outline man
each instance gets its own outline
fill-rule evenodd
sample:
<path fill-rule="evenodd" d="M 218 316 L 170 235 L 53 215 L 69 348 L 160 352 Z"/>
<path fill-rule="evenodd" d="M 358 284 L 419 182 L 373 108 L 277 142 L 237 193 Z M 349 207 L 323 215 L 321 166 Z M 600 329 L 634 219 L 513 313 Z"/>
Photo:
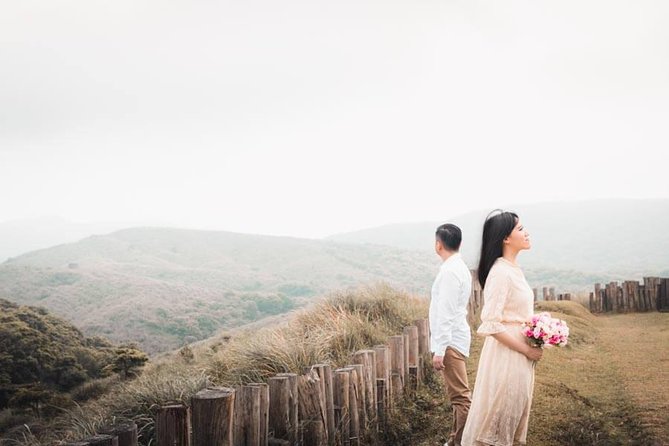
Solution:
<path fill-rule="evenodd" d="M 442 372 L 446 388 L 453 410 L 453 426 L 446 446 L 459 446 L 471 402 L 468 384 L 465 361 L 469 354 L 471 338 L 470 328 L 467 322 L 467 307 L 470 297 L 472 280 L 471 273 L 459 254 L 462 236 L 459 228 L 452 224 L 444 224 L 436 229 L 435 251 L 443 261 L 432 288 L 429 315 L 431 335 L 430 343 L 433 356 L 433 368 Z"/>

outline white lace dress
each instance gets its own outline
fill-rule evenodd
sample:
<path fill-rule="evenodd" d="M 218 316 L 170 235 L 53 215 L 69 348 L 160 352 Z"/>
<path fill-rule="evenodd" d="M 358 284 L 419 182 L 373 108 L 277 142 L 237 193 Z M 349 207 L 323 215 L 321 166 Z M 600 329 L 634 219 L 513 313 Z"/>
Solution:
<path fill-rule="evenodd" d="M 533 362 L 521 354 L 501 344 L 493 336 L 486 336 L 479 362 L 474 388 L 472 402 L 461 442 L 462 446 L 509 446 L 526 444 L 527 429 L 534 385 L 534 371 Z M 481 315 L 482 323 L 476 332 L 482 335 L 488 335 L 505 331 L 527 342 L 521 332 L 521 323 L 529 320 L 533 314 L 533 293 L 519 267 L 503 258 L 498 258 L 491 269 L 484 288 L 484 305 Z"/>

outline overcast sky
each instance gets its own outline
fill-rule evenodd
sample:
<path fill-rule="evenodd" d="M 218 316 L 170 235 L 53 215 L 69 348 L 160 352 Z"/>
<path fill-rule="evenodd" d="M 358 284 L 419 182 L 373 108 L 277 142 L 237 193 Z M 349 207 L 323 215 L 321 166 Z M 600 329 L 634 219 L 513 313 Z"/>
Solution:
<path fill-rule="evenodd" d="M 669 3 L 665 0 L 400 1 L 134 0 L 3 1 L 0 24 L 0 221 L 51 215 L 80 222 L 117 221 L 312 237 L 394 222 L 439 220 L 471 210 L 525 203 L 609 197 L 644 198 L 669 197 Z"/>

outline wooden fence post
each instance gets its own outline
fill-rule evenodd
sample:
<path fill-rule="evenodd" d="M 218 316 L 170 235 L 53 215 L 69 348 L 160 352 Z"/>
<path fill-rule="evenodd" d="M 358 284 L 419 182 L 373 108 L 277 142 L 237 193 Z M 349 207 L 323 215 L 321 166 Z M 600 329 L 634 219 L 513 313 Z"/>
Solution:
<path fill-rule="evenodd" d="M 243 385 L 237 389 L 235 394 L 234 415 L 234 427 L 233 442 L 234 446 L 255 446 L 260 444 L 261 432 L 261 388 L 257 386 Z"/>
<path fill-rule="evenodd" d="M 335 426 L 334 403 L 334 393 L 332 367 L 328 364 L 317 364 L 311 368 L 317 373 L 320 380 L 323 394 L 325 399 L 326 431 L 329 445 L 334 445 L 335 437 Z"/>
<path fill-rule="evenodd" d="M 259 444 L 261 446 L 268 446 L 269 414 L 269 386 L 265 383 L 250 383 L 249 386 L 259 387 L 260 397 L 260 405 L 259 409 L 260 417 Z"/>
<path fill-rule="evenodd" d="M 350 446 L 350 415 L 349 411 L 350 403 L 349 399 L 350 375 L 350 369 L 337 369 L 334 373 L 334 408 L 336 427 L 335 431 L 338 437 L 336 441 L 337 446 Z"/>
<path fill-rule="evenodd" d="M 190 408 L 180 404 L 178 405 L 172 405 L 161 407 L 156 418 L 156 446 L 190 446 Z"/>
<path fill-rule="evenodd" d="M 299 424 L 302 430 L 303 445 L 326 446 L 328 441 L 327 438 L 327 420 L 324 390 L 317 372 L 313 370 L 298 378 L 299 411 Z"/>
<path fill-rule="evenodd" d="M 394 399 L 401 397 L 404 387 L 404 360 L 405 356 L 404 351 L 404 336 L 390 336 L 389 341 L 391 364 L 390 376 L 392 389 L 391 393 Z"/>
<path fill-rule="evenodd" d="M 377 377 L 376 364 L 376 352 L 373 350 L 361 350 L 353 354 L 353 364 L 361 364 L 363 367 L 363 375 L 362 379 L 364 386 L 364 395 L 365 409 L 368 422 L 375 423 L 377 418 L 376 399 L 376 381 Z"/>
<path fill-rule="evenodd" d="M 386 410 L 390 408 L 391 398 L 390 373 L 390 350 L 388 346 L 384 345 L 378 345 L 374 347 L 376 354 L 376 363 L 377 385 L 378 387 L 378 380 L 382 378 L 385 382 L 383 386 L 385 390 L 384 407 Z"/>
<path fill-rule="evenodd" d="M 270 396 L 269 407 L 269 437 L 284 440 L 288 440 L 292 433 L 293 429 L 290 406 L 291 404 L 291 387 L 288 377 L 282 376 L 276 376 L 268 379 Z"/>
<path fill-rule="evenodd" d="M 361 437 L 361 422 L 360 417 L 361 411 L 364 415 L 364 410 L 360 411 L 361 407 L 365 407 L 361 403 L 361 387 L 360 389 L 361 380 L 356 367 L 347 368 L 350 369 L 349 394 L 349 400 L 350 428 L 350 442 L 352 446 L 359 446 Z"/>
<path fill-rule="evenodd" d="M 424 356 L 430 352 L 430 344 L 429 323 L 428 319 L 419 319 L 414 321 L 414 325 L 418 328 L 419 350 L 419 356 Z"/>
<path fill-rule="evenodd" d="M 118 446 L 118 437 L 110 435 L 103 434 L 99 434 L 89 438 L 85 441 L 91 446 Z"/>
<path fill-rule="evenodd" d="M 419 349 L 418 328 L 415 326 L 408 326 L 403 329 L 405 335 L 408 335 L 408 367 L 415 366 L 418 370 L 419 360 Z M 416 379 L 418 379 L 418 375 L 416 373 Z"/>
<path fill-rule="evenodd" d="M 298 375 L 294 373 L 279 373 L 275 376 L 282 377 L 287 377 L 289 381 L 290 385 L 289 402 L 291 430 L 287 439 L 294 443 L 299 441 L 299 417 L 298 408 L 299 404 L 298 389 Z"/>
<path fill-rule="evenodd" d="M 138 446 L 138 430 L 137 425 L 133 422 L 128 422 L 126 423 L 121 423 L 113 426 L 109 426 L 101 430 L 100 433 L 107 434 L 118 437 L 118 446 Z"/>
<path fill-rule="evenodd" d="M 235 390 L 231 388 L 221 387 L 207 388 L 196 393 L 192 398 L 191 402 L 192 412 L 193 446 L 232 446 L 233 426 L 235 395 Z"/>
<path fill-rule="evenodd" d="M 355 386 L 355 396 L 357 404 L 357 409 L 358 427 L 359 425 L 358 433 L 366 430 L 369 422 L 366 411 L 366 399 L 364 377 L 364 366 L 360 364 L 351 364 L 346 366 L 346 368 L 350 368 L 354 371 L 356 379 Z M 355 425 L 355 414 L 351 413 L 352 421 L 352 425 Z M 352 435 L 352 439 L 357 437 L 360 435 Z M 350 412 L 354 412 L 352 408 Z"/>

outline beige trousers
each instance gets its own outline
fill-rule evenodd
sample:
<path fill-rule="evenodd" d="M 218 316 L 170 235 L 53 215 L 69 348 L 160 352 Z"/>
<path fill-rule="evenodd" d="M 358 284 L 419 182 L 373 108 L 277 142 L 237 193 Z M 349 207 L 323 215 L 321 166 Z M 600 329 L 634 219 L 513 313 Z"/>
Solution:
<path fill-rule="evenodd" d="M 460 352 L 448 346 L 444 356 L 442 373 L 444 380 L 447 394 L 453 409 L 453 424 L 448 443 L 450 445 L 460 445 L 464 428 L 471 403 L 471 393 L 468 385 L 465 358 Z"/>

